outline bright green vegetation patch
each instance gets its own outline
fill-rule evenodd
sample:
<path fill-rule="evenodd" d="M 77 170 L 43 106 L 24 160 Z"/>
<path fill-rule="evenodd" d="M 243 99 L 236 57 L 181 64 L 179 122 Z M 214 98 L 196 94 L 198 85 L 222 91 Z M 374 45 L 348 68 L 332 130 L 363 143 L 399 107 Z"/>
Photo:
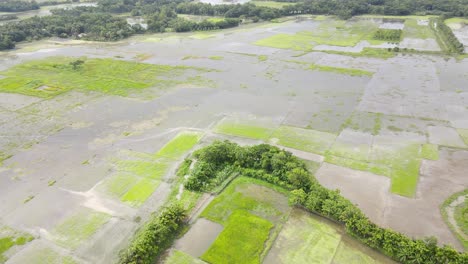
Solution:
<path fill-rule="evenodd" d="M 424 20 L 427 24 L 429 19 L 430 18 L 420 19 L 413 18 L 409 18 L 407 19 L 406 19 L 404 24 L 405 26 L 403 30 L 403 38 L 411 38 L 426 39 L 433 38 L 431 39 L 436 39 L 436 37 L 433 31 L 430 27 L 429 25 L 423 24 L 420 22 Z M 418 21 L 419 19 L 420 23 L 418 25 Z"/>
<path fill-rule="evenodd" d="M 34 237 L 26 233 L 16 231 L 8 227 L 0 225 L 0 263 L 6 262 L 7 258 L 8 257 L 4 255 L 4 253 L 14 246 L 21 246 L 26 244 L 34 239 Z"/>
<path fill-rule="evenodd" d="M 141 179 L 139 182 L 134 185 L 122 196 L 121 200 L 132 205 L 136 207 L 139 206 L 145 202 L 153 193 L 159 185 L 161 181 L 157 181 L 149 179 Z"/>
<path fill-rule="evenodd" d="M 222 263 L 231 264 L 244 263 L 260 263 L 260 256 L 264 248 L 264 244 L 268 238 L 270 231 L 273 227 L 272 223 L 266 220 L 245 211 L 240 210 L 231 214 L 226 224 L 224 229 L 208 250 L 201 258 L 206 261 L 213 264 Z"/>
<path fill-rule="evenodd" d="M 258 60 L 262 62 L 263 61 L 264 61 L 268 60 L 268 56 L 266 55 L 259 55 L 258 58 Z"/>
<path fill-rule="evenodd" d="M 6 78 L 0 80 L 0 91 L 4 92 L 17 93 L 46 98 L 49 98 L 73 89 L 102 92 L 103 93 L 124 96 L 140 91 L 145 88 L 154 87 L 162 88 L 166 89 L 182 83 L 192 82 L 193 80 L 185 76 L 188 71 L 195 72 L 204 72 L 208 70 L 199 68 L 180 66 L 156 65 L 118 60 L 110 59 L 81 59 L 65 57 L 52 57 L 47 59 L 28 62 L 15 66 L 2 73 Z"/>
<path fill-rule="evenodd" d="M 53 239 L 56 243 L 60 245 L 68 248 L 75 249 L 82 243 L 90 237 L 103 225 L 110 219 L 109 215 L 101 212 L 97 212 L 90 209 L 85 208 L 81 208 L 80 211 L 69 217 L 56 226 L 52 231 Z"/>
<path fill-rule="evenodd" d="M 124 173 L 121 173 L 113 175 L 112 176 L 104 180 L 102 184 L 104 192 L 112 196 L 119 198 L 123 196 L 139 179 L 139 177 Z"/>
<path fill-rule="evenodd" d="M 169 256 L 169 257 L 165 259 L 164 264 L 202 264 L 206 262 L 204 262 L 193 257 L 181 251 L 177 250 L 173 250 Z"/>
<path fill-rule="evenodd" d="M 159 150 L 156 154 L 157 157 L 163 157 L 173 159 L 178 159 L 197 144 L 200 139 L 202 134 L 198 132 L 181 132 L 174 138 Z"/>
<path fill-rule="evenodd" d="M 323 65 L 311 64 L 309 67 L 310 70 L 315 70 L 343 74 L 353 76 L 371 76 L 375 73 L 369 71 L 358 69 L 345 68 L 328 66 Z"/>
<path fill-rule="evenodd" d="M 335 140 L 336 135 L 330 133 L 313 130 L 287 126 L 282 126 L 273 133 L 272 138 L 277 139 L 277 143 L 282 146 L 294 148 L 296 149 L 319 154 L 324 154 L 331 146 Z"/>
<path fill-rule="evenodd" d="M 274 35 L 267 38 L 256 41 L 254 44 L 259 46 L 263 46 L 276 48 L 283 49 L 288 49 L 300 51 L 311 51 L 313 47 L 312 39 L 309 34 L 299 33 L 293 34 L 285 34 L 281 33 L 281 34 Z"/>
<path fill-rule="evenodd" d="M 379 29 L 374 33 L 373 37 L 374 39 L 379 40 L 391 42 L 400 42 L 402 34 L 402 30 L 398 29 Z"/>
<path fill-rule="evenodd" d="M 421 149 L 421 157 L 425 159 L 432 160 L 438 160 L 439 158 L 438 147 L 437 145 L 429 144 L 424 144 Z"/>
<path fill-rule="evenodd" d="M 258 180 L 241 177 L 236 179 L 219 195 L 211 202 L 201 214 L 200 216 L 210 220 L 221 224 L 225 224 L 230 215 L 234 212 L 239 210 L 246 211 L 265 218 L 274 220 L 282 217 L 289 209 L 286 196 L 282 194 L 283 190 Z M 269 189 L 272 187 L 277 190 Z"/>
<path fill-rule="evenodd" d="M 332 261 L 341 239 L 341 235 L 331 226 L 312 217 L 308 214 L 299 210 L 294 210 L 289 219 L 284 226 L 271 250 L 270 254 L 275 254 L 281 261 L 281 263 L 333 263 Z"/>
<path fill-rule="evenodd" d="M 257 6 L 267 7 L 281 9 L 282 7 L 294 4 L 294 3 L 283 2 L 269 1 L 251 1 L 248 3 L 252 3 L 256 5 Z"/>
<path fill-rule="evenodd" d="M 384 165 L 378 164 L 373 164 L 365 161 L 355 160 L 353 159 L 336 156 L 330 155 L 326 155 L 325 158 L 325 162 L 331 163 L 339 166 L 346 167 L 357 170 L 366 171 L 372 172 L 372 173 L 380 175 L 387 176 L 391 175 L 391 168 L 388 167 Z"/>
<path fill-rule="evenodd" d="M 44 247 L 42 248 L 35 248 L 27 251 L 27 253 L 21 254 L 19 257 L 15 257 L 16 263 L 24 263 L 47 264 L 78 264 L 71 256 L 66 256 L 62 255 L 51 248 Z"/>
<path fill-rule="evenodd" d="M 468 147 L 468 129 L 457 129 L 457 133 L 458 132 L 460 136 L 463 140 L 466 146 L 467 145 Z"/>
<path fill-rule="evenodd" d="M 392 181 L 391 192 L 408 197 L 413 197 L 415 193 L 419 176 L 419 170 L 421 162 L 420 151 L 420 144 L 409 144 L 405 146 L 394 148 L 396 147 L 378 145 L 374 144 L 370 156 L 370 162 L 389 166 L 392 170 L 390 176 Z"/>
<path fill-rule="evenodd" d="M 214 60 L 222 60 L 225 58 L 222 56 L 210 56 L 209 59 Z"/>
<path fill-rule="evenodd" d="M 360 57 L 370 57 L 375 58 L 386 59 L 395 57 L 397 53 L 386 49 L 375 48 L 365 47 L 362 51 L 358 53 L 354 52 L 332 51 L 334 50 L 321 51 L 319 52 L 323 52 L 331 54 L 335 54 L 353 57 L 355 58 Z"/>
<path fill-rule="evenodd" d="M 228 135 L 237 136 L 255 139 L 259 139 L 266 140 L 270 137 L 274 130 L 273 128 L 260 125 L 262 124 L 252 124 L 247 121 L 236 121 L 224 120 L 218 124 L 214 129 L 216 133 L 224 134 Z"/>

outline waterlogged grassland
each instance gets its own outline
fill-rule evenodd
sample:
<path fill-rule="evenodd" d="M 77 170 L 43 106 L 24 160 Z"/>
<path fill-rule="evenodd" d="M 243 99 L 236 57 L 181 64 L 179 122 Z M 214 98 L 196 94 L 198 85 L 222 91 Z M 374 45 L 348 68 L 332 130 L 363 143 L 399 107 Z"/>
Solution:
<path fill-rule="evenodd" d="M 274 130 L 274 128 L 268 127 L 261 124 L 254 124 L 250 122 L 246 121 L 236 121 L 224 120 L 215 127 L 214 131 L 217 133 L 229 135 L 249 138 L 256 139 L 266 140 L 270 137 Z"/>
<path fill-rule="evenodd" d="M 438 146 L 433 144 L 424 144 L 421 149 L 421 157 L 425 159 L 432 160 L 437 160 L 439 159 Z"/>
<path fill-rule="evenodd" d="M 313 130 L 294 127 L 288 126 L 280 126 L 280 128 L 275 131 L 272 136 L 272 140 L 278 144 L 283 146 L 292 148 L 304 151 L 309 152 L 320 154 L 324 154 L 331 146 L 336 139 L 336 135 L 330 133 Z"/>
<path fill-rule="evenodd" d="M 468 129 L 457 129 L 457 131 L 460 136 L 463 140 L 466 146 L 467 145 L 468 147 Z"/>
<path fill-rule="evenodd" d="M 58 244 L 67 248 L 75 249 L 89 238 L 103 225 L 110 219 L 110 216 L 104 213 L 94 211 L 90 209 L 85 208 L 81 208 L 78 212 L 71 216 L 67 218 L 56 226 L 51 232 L 53 240 Z"/>
<path fill-rule="evenodd" d="M 438 149 L 437 145 L 425 144 L 411 144 L 411 143 L 399 145 L 383 144 L 377 142 L 366 144 L 346 144 L 337 140 L 330 150 L 325 153 L 325 162 L 357 170 L 366 171 L 391 178 L 391 192 L 408 197 L 413 197 L 415 193 L 419 176 L 419 170 L 422 158 L 434 160 L 438 160 Z"/>
<path fill-rule="evenodd" d="M 366 252 L 342 239 L 340 232 L 330 223 L 325 220 L 309 214 L 299 209 L 294 209 L 291 214 L 288 221 L 284 225 L 265 260 L 265 263 L 278 263 L 299 264 L 303 263 L 344 264 L 368 264 L 381 263 L 375 258 L 367 254 Z"/>
<path fill-rule="evenodd" d="M 189 255 L 181 251 L 177 250 L 172 250 L 168 258 L 165 259 L 164 264 L 203 264 L 206 263 Z"/>
<path fill-rule="evenodd" d="M 0 74 L 7 77 L 0 80 L 0 92 L 18 93 L 28 95 L 45 98 L 49 98 L 73 89 L 101 92 L 107 94 L 126 96 L 150 87 L 155 87 L 167 89 L 183 83 L 204 83 L 204 78 L 196 78 L 195 73 L 206 72 L 206 69 L 191 67 L 179 66 L 157 65 L 110 59 L 90 59 L 82 58 L 83 63 L 74 66 L 70 63 L 77 61 L 77 58 L 61 57 L 52 57 L 42 60 L 32 61 L 15 66 Z"/>
<path fill-rule="evenodd" d="M 356 248 L 351 247 L 345 243 L 341 242 L 339 245 L 335 255 L 333 259 L 333 264 L 372 264 L 379 263 L 379 262 L 363 252 L 355 249 Z"/>
<path fill-rule="evenodd" d="M 34 239 L 34 237 L 26 233 L 16 231 L 12 229 L 5 226 L 0 226 L 0 263 L 2 263 L 6 261 L 7 260 L 7 256 L 5 254 L 9 249 L 15 246 L 21 246 L 26 244 Z"/>
<path fill-rule="evenodd" d="M 254 44 L 260 46 L 270 47 L 282 49 L 289 49 L 299 51 L 311 51 L 314 46 L 312 40 L 309 33 L 300 32 L 295 34 L 285 34 L 283 33 L 274 35 L 270 37 L 256 41 Z"/>
<path fill-rule="evenodd" d="M 312 64 L 307 68 L 310 70 L 316 70 L 326 72 L 331 72 L 335 73 L 348 75 L 353 76 L 371 76 L 375 73 L 368 71 L 359 69 L 345 68 L 328 66 L 322 65 Z"/>
<path fill-rule="evenodd" d="M 378 28 L 378 24 L 374 23 L 371 21 L 361 20 L 350 22 L 339 20 L 333 20 L 329 19 L 322 22 L 312 31 L 304 31 L 293 34 L 277 34 L 264 39 L 259 40 L 254 43 L 255 45 L 271 47 L 283 49 L 289 49 L 301 51 L 311 51 L 313 47 L 318 45 L 347 46 L 354 46 L 364 39 L 374 44 L 379 44 L 384 42 L 373 40 L 373 34 Z"/>
<path fill-rule="evenodd" d="M 428 17 L 426 18 L 423 17 L 419 18 L 410 18 L 406 19 L 404 23 L 405 27 L 404 26 L 402 38 L 409 38 L 428 39 L 430 38 L 435 39 L 436 37 L 433 30 L 432 30 L 428 24 L 424 23 L 428 21 Z M 419 25 L 418 23 L 419 20 Z"/>
<path fill-rule="evenodd" d="M 201 138 L 202 134 L 197 132 L 181 132 L 154 154 L 141 153 L 129 151 L 125 153 L 125 157 L 121 159 L 117 159 L 113 160 L 114 165 L 117 173 L 106 179 L 103 182 L 99 187 L 103 192 L 128 204 L 134 207 L 139 207 L 152 195 L 157 188 L 175 160 L 180 159 L 184 154 L 195 146 Z"/>
<path fill-rule="evenodd" d="M 70 256 L 65 256 L 50 248 L 46 247 L 42 247 L 40 248 L 36 247 L 31 249 L 27 248 L 27 253 L 24 253 L 18 256 L 15 256 L 13 263 L 25 263 L 46 264 L 79 264 Z"/>
<path fill-rule="evenodd" d="M 195 146 L 198 142 L 202 136 L 202 133 L 196 132 L 181 132 L 174 138 L 168 143 L 164 146 L 156 153 L 156 157 L 163 157 L 171 159 L 176 159 L 181 158 L 184 154 Z"/>
<path fill-rule="evenodd" d="M 281 263 L 332 263 L 333 257 L 340 242 L 341 238 L 340 234 L 333 228 L 310 217 L 306 214 L 299 215 L 298 213 L 293 213 L 288 221 L 284 226 L 277 239 L 277 242 L 273 245 L 274 249 L 278 248 L 279 252 L 278 256 L 281 260 Z"/>
<path fill-rule="evenodd" d="M 239 210 L 246 211 L 259 216 L 263 218 L 278 221 L 288 212 L 287 199 L 285 195 L 283 194 L 284 190 L 278 188 L 257 180 L 242 177 L 236 179 L 219 195 L 211 202 L 201 214 L 200 216 L 212 221 L 222 224 L 225 224 L 232 213 Z"/>
<path fill-rule="evenodd" d="M 273 225 L 272 223 L 266 220 L 242 210 L 238 210 L 231 214 L 225 225 L 224 229 L 208 250 L 201 258 L 206 261 L 213 264 L 222 263 L 230 264 L 245 263 L 260 263 L 260 258 L 261 254 L 264 249 L 264 245 L 268 238 Z"/>

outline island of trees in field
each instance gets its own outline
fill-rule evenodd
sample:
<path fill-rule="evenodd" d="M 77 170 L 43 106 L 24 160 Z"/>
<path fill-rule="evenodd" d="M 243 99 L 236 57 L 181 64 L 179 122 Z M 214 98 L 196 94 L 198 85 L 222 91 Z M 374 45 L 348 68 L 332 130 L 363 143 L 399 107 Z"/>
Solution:
<path fill-rule="evenodd" d="M 258 6 L 249 3 L 241 5 L 214 5 L 199 3 L 187 0 L 98 0 L 97 7 L 77 7 L 71 10 L 53 10 L 50 16 L 28 18 L 23 20 L 8 23 L 0 27 L 0 50 L 13 49 L 18 42 L 36 40 L 49 37 L 76 38 L 101 41 L 113 41 L 125 38 L 134 34 L 142 33 L 146 30 L 137 24 L 130 27 L 123 17 L 115 16 L 115 14 L 128 13 L 134 16 L 143 16 L 148 23 L 148 32 L 162 32 L 171 31 L 182 32 L 187 31 L 221 29 L 237 26 L 242 21 L 247 20 L 254 21 L 269 20 L 285 16 L 301 14 L 316 14 L 335 15 L 345 19 L 358 15 L 368 14 L 391 15 L 439 15 L 447 17 L 455 16 L 464 17 L 468 16 L 468 0 L 349 0 L 345 1 L 329 0 L 284 0 L 295 4 L 285 6 L 280 9 Z M 39 4 L 33 1 L 8 0 L 0 3 L 0 11 L 13 12 L 28 10 L 39 8 Z M 187 14 L 226 17 L 221 21 L 206 20 L 201 22 L 194 22 L 177 16 L 177 14 Z M 394 39 L 398 36 L 382 35 L 381 37 Z M 54 4 L 54 1 L 45 3 Z"/>

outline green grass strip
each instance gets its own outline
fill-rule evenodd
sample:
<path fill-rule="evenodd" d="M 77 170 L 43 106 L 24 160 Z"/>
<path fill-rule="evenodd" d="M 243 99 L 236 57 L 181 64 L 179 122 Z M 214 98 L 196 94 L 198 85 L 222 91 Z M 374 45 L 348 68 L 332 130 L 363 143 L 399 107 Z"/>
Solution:
<path fill-rule="evenodd" d="M 439 158 L 438 146 L 433 144 L 424 144 L 421 149 L 421 158 L 431 160 L 438 160 Z"/>
<path fill-rule="evenodd" d="M 375 73 L 372 72 L 358 69 L 345 68 L 328 66 L 313 64 L 311 64 L 308 69 L 312 70 L 316 70 L 326 72 L 331 72 L 335 73 L 348 75 L 353 76 L 371 76 Z"/>

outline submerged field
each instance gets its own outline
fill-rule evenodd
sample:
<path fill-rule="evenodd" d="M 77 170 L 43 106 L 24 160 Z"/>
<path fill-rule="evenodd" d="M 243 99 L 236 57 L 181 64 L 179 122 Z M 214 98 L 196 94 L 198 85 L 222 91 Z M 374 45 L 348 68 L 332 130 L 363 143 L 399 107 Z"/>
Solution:
<path fill-rule="evenodd" d="M 192 226 L 170 251 L 166 263 L 240 262 L 244 258 L 256 263 L 303 263 L 304 259 L 314 258 L 324 263 L 380 263 L 382 257 L 355 243 L 332 224 L 290 208 L 283 190 L 239 177 L 223 191 L 212 196 L 185 190 L 182 184 L 191 164 L 183 161 L 189 153 L 218 139 L 230 139 L 242 145 L 263 143 L 274 144 L 305 160 L 321 184 L 331 189 L 337 189 L 361 209 L 374 223 L 417 238 L 436 236 L 439 242 L 463 250 L 463 241 L 452 231 L 439 207 L 453 194 L 466 189 L 468 156 L 468 116 L 467 59 L 440 56 L 434 33 L 427 23 L 429 17 L 387 17 L 365 16 L 342 21 L 332 17 L 301 16 L 272 23 L 247 24 L 230 30 L 174 34 L 141 35 L 116 43 L 99 43 L 53 39 L 19 45 L 18 50 L 0 53 L 0 216 L 0 263 L 29 263 L 33 260 L 47 259 L 48 263 L 116 263 L 119 250 L 126 247 L 135 231 L 167 201 L 179 200 L 185 207 L 194 209 Z M 378 29 L 402 30 L 399 42 L 374 39 Z M 453 206 L 454 220 L 462 218 L 465 206 Z M 446 22 L 453 26 L 462 22 L 453 19 Z M 393 51 L 396 46 L 407 51 Z M 279 5 L 262 1 L 262 5 Z M 176 170 L 184 162 L 184 169 Z"/>

